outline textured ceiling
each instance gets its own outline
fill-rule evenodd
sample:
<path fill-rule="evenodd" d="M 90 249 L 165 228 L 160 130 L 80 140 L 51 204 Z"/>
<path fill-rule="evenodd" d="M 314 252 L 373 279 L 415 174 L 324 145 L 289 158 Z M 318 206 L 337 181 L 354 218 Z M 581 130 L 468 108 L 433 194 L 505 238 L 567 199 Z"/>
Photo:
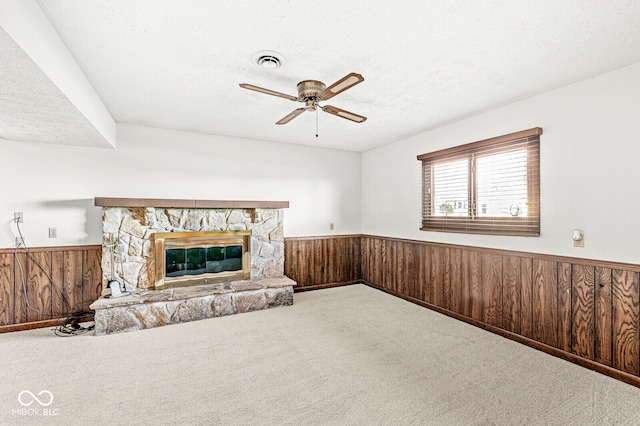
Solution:
<path fill-rule="evenodd" d="M 112 147 L 79 110 L 15 42 L 7 33 L 0 28 L 0 90 L 0 139 L 22 142 L 32 142 L 99 147 Z"/>
<path fill-rule="evenodd" d="M 117 123 L 138 124 L 206 133 L 362 151 L 401 139 L 484 110 L 613 70 L 640 61 L 640 1 L 536 0 L 437 1 L 415 0 L 401 2 L 252 0 L 248 1 L 172 0 L 36 0 Z M 350 72 L 363 74 L 365 81 L 326 103 L 368 117 L 361 125 L 321 112 L 318 117 L 319 137 L 315 137 L 316 115 L 308 111 L 282 127 L 273 124 L 300 105 L 291 101 L 238 88 L 238 83 L 247 83 L 294 95 L 298 81 L 315 78 L 329 85 Z M 259 50 L 275 50 L 286 56 L 286 66 L 276 70 L 261 69 L 251 62 L 254 55 Z"/>

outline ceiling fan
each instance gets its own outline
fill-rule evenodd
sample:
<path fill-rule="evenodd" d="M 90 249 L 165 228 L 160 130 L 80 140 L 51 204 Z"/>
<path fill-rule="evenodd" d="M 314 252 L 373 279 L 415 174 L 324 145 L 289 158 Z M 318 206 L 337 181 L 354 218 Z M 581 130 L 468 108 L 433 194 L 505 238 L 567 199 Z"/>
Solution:
<path fill-rule="evenodd" d="M 328 113 L 359 123 L 363 122 L 368 118 L 333 106 L 320 106 L 319 102 L 327 100 L 364 81 L 362 75 L 355 73 L 350 73 L 331 85 L 327 87 L 322 82 L 315 80 L 306 80 L 302 81 L 297 84 L 298 95 L 297 97 L 245 83 L 239 85 L 240 87 L 258 92 L 280 97 L 293 101 L 306 103 L 304 107 L 298 108 L 276 122 L 279 126 L 287 123 L 299 115 L 306 111 L 315 111 L 319 108 Z"/>

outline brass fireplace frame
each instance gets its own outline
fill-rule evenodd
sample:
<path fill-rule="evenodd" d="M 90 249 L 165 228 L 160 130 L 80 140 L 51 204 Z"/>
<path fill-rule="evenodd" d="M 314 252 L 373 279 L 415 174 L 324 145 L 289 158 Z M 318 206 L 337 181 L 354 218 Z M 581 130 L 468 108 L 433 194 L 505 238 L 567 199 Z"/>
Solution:
<path fill-rule="evenodd" d="M 237 231 L 210 231 L 188 232 L 157 232 L 153 236 L 155 251 L 155 264 L 156 276 L 154 289 L 159 289 L 215 283 L 226 282 L 237 280 L 250 279 L 251 267 L 251 230 L 239 230 Z M 221 246 L 228 246 L 231 245 L 242 245 L 242 270 L 211 273 L 205 273 L 197 275 L 185 275 L 178 277 L 166 277 L 166 262 L 165 251 L 169 248 L 193 248 Z"/>

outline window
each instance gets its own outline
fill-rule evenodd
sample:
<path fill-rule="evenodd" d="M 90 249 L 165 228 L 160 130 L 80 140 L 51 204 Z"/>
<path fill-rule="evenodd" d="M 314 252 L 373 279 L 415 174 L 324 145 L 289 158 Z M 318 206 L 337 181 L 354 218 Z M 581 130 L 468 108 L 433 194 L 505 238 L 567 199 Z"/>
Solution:
<path fill-rule="evenodd" d="M 531 129 L 418 156 L 418 160 L 422 162 L 423 194 L 422 230 L 433 231 L 503 235 L 540 236 L 539 168 L 539 140 L 542 128 Z"/>

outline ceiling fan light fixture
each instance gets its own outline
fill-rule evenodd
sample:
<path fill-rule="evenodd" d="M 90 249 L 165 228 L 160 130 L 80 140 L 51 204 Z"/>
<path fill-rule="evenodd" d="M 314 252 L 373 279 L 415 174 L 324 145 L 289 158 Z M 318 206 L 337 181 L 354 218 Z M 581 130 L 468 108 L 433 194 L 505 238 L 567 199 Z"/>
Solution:
<path fill-rule="evenodd" d="M 285 66 L 286 61 L 283 55 L 277 52 L 273 51 L 260 51 L 255 54 L 253 58 L 253 62 L 257 65 L 262 68 L 269 69 L 275 69 Z"/>

